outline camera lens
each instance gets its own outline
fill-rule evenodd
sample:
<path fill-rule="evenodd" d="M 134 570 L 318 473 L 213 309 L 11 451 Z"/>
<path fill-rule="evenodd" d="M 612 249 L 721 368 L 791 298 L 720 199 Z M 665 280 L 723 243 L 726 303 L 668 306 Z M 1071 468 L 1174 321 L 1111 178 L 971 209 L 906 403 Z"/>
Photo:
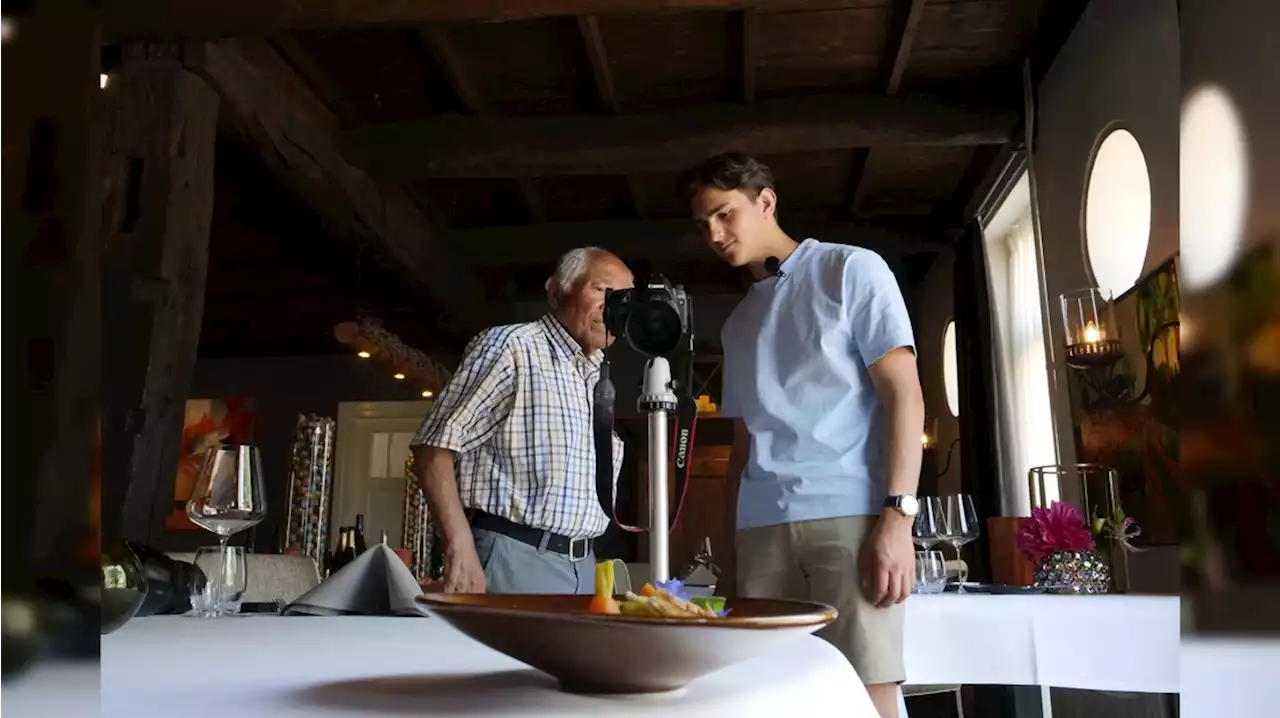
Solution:
<path fill-rule="evenodd" d="M 650 300 L 638 303 L 632 308 L 627 327 L 627 337 L 631 344 L 640 352 L 652 356 L 665 356 L 676 351 L 683 333 L 681 319 L 675 308 L 667 302 Z"/>

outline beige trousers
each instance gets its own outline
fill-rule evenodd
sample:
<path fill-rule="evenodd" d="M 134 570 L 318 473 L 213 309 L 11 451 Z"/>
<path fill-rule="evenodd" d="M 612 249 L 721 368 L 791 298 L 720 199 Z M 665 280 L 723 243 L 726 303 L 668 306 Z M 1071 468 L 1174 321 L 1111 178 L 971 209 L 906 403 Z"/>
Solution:
<path fill-rule="evenodd" d="M 862 587 L 859 558 L 862 545 L 877 520 L 877 516 L 856 516 L 776 525 L 739 531 L 736 536 L 737 586 L 740 596 L 749 597 L 807 600 L 829 604 L 839 611 L 838 619 L 816 634 L 841 650 L 855 668 L 864 684 L 901 683 L 906 679 L 903 655 L 903 603 L 882 610 L 867 601 Z"/>

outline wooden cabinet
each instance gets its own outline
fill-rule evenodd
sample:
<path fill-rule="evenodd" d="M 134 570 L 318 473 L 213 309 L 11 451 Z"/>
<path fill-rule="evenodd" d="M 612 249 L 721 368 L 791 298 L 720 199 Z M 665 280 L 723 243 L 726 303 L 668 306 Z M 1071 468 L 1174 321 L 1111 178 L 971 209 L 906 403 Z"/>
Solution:
<path fill-rule="evenodd" d="M 731 421 L 707 417 L 699 421 L 691 461 L 690 475 L 681 512 L 669 538 L 671 571 L 673 576 L 682 577 L 692 563 L 704 537 L 710 537 L 713 556 L 724 550 L 731 541 L 727 474 L 732 437 Z M 649 500 L 647 447 L 644 442 L 636 442 L 639 458 L 636 479 L 636 512 L 643 524 L 648 525 Z M 641 563 L 649 560 L 648 536 L 640 536 L 636 553 Z M 669 477 L 670 507 L 675 511 L 674 478 L 674 473 Z"/>

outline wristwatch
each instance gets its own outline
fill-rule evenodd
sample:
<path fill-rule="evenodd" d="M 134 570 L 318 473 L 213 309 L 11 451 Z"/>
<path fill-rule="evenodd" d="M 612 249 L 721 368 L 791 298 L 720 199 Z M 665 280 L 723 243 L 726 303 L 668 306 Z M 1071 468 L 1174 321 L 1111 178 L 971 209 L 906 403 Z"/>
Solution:
<path fill-rule="evenodd" d="M 884 508 L 891 508 L 896 510 L 906 517 L 914 517 L 918 513 L 919 505 L 918 500 L 914 495 L 909 494 L 891 495 L 885 498 Z"/>

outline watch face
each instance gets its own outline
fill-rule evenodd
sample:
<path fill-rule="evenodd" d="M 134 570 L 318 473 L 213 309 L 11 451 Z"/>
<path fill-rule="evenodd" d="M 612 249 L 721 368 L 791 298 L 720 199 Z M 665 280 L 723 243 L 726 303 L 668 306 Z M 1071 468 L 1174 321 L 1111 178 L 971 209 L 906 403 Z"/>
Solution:
<path fill-rule="evenodd" d="M 919 504 L 917 498 L 912 495 L 904 495 L 900 497 L 900 509 L 903 514 L 907 516 L 915 516 L 918 512 Z"/>

